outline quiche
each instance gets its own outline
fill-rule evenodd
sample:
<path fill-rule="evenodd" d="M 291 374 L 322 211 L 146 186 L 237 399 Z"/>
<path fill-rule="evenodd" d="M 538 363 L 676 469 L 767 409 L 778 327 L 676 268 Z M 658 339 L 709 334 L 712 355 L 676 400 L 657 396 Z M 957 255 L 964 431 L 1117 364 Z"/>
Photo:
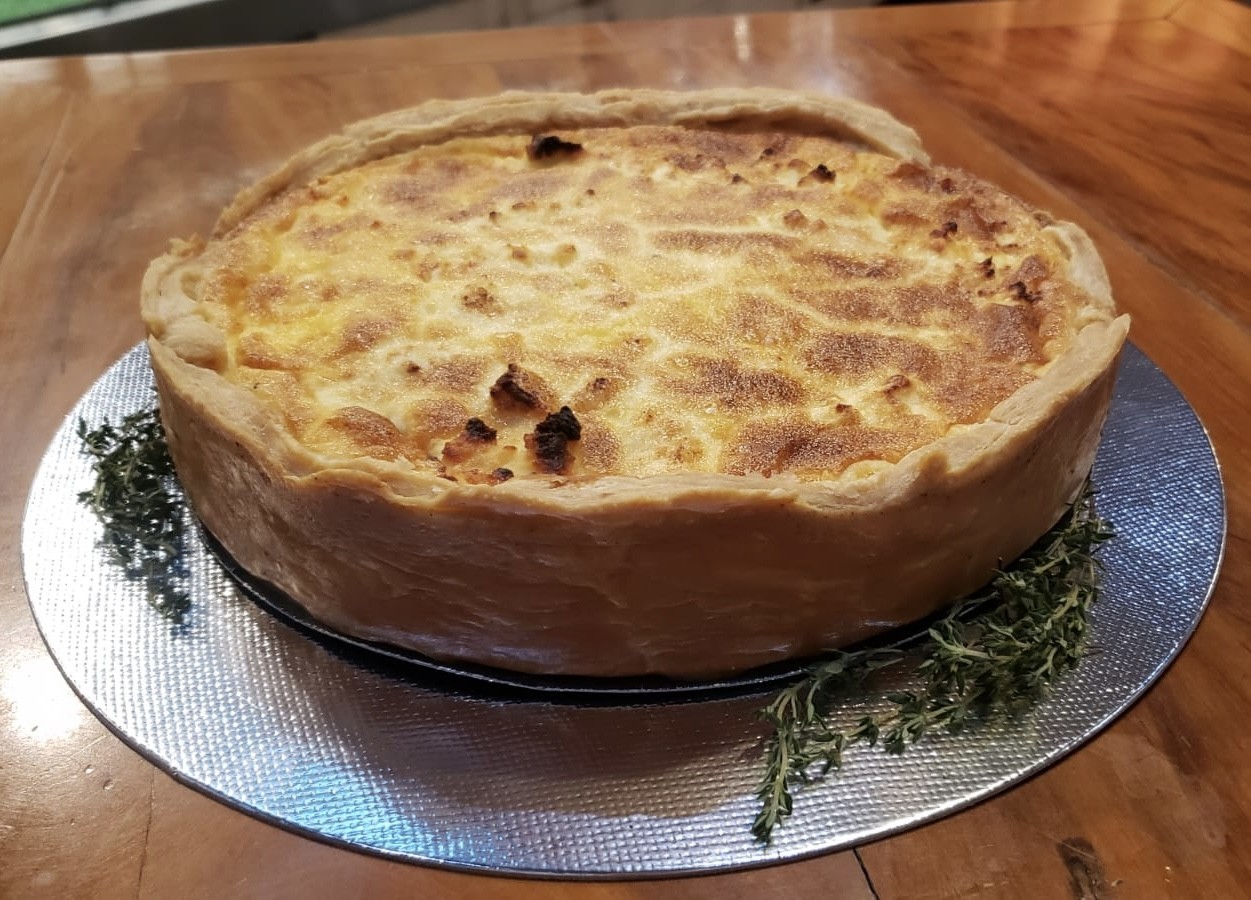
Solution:
<path fill-rule="evenodd" d="M 851 100 L 765 89 L 688 92 L 617 90 L 592 95 L 509 93 L 486 99 L 432 102 L 355 124 L 305 150 L 235 198 L 207 240 L 176 241 L 146 272 L 141 306 L 170 450 L 194 513 L 246 570 L 282 590 L 332 630 L 441 659 L 549 675 L 714 678 L 852 643 L 926 616 L 979 587 L 1051 527 L 1090 470 L 1129 321 L 1116 312 L 1105 271 L 1087 236 L 964 172 L 931 163 L 913 131 L 882 111 Z"/>

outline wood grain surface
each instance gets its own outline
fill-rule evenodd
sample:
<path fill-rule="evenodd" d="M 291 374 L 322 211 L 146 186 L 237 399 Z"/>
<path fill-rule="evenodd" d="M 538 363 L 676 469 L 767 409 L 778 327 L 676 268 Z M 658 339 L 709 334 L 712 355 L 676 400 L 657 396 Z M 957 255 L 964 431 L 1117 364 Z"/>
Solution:
<path fill-rule="evenodd" d="M 5 138 L 0 144 L 0 172 L 4 173 L 4 188 L 0 190 L 0 260 L 31 195 L 31 188 L 42 167 L 58 128 L 65 118 L 70 96 L 59 88 L 42 85 L 31 85 L 19 88 L 0 86 L 0 107 L 5 113 Z"/>
<path fill-rule="evenodd" d="M 0 897 L 528 897 L 541 898 L 953 897 L 1126 898 L 1247 897 L 1251 880 L 1251 609 L 1242 599 L 1251 591 L 1251 301 L 1251 167 L 1251 10 L 1226 0 L 1039 0 L 627 23 L 309 45 L 0 63 L 0 442 L 7 477 L 0 487 L 0 871 Z M 1142 701 L 1088 746 L 1018 788 L 945 820 L 846 852 L 750 872 L 651 882 L 561 883 L 472 876 L 380 860 L 286 833 L 181 786 L 142 760 L 89 714 L 58 674 L 31 621 L 21 581 L 19 533 L 26 490 L 56 425 L 89 384 L 142 334 L 135 303 L 142 269 L 171 236 L 206 231 L 232 193 L 303 145 L 354 119 L 428 98 L 490 94 L 506 88 L 594 89 L 618 85 L 693 86 L 765 84 L 850 94 L 885 106 L 916 127 L 937 160 L 962 166 L 1091 231 L 1107 262 L 1120 304 L 1134 316 L 1133 338 L 1179 385 L 1207 424 L 1221 460 L 1228 490 L 1229 542 L 1223 574 L 1208 613 L 1186 651 Z"/>

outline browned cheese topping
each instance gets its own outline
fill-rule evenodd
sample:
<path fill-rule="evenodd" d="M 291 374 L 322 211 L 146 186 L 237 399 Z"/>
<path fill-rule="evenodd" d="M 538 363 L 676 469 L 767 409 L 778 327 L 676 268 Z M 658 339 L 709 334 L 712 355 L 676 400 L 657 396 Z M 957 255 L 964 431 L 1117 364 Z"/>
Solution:
<path fill-rule="evenodd" d="M 674 473 L 789 474 L 806 480 L 872 471 L 959 427 L 981 421 L 995 405 L 1041 373 L 1072 339 L 1076 289 L 1061 277 L 1061 252 L 1029 208 L 962 172 L 905 162 L 828 138 L 672 126 L 465 138 L 383 159 L 281 194 L 210 248 L 204 278 L 189 286 L 205 315 L 229 336 L 225 377 L 269 400 L 301 442 L 329 461 L 373 456 L 469 483 Z"/>

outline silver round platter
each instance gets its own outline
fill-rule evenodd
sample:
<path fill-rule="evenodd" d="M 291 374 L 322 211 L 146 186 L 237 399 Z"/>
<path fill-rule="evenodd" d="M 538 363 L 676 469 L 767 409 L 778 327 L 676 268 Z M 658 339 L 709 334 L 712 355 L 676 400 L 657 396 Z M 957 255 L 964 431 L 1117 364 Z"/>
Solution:
<path fill-rule="evenodd" d="M 796 793 L 794 813 L 764 845 L 751 836 L 767 728 L 755 713 L 800 670 L 795 664 L 708 684 L 538 679 L 443 664 L 327 635 L 293 603 L 235 569 L 207 535 L 193 529 L 185 557 L 191 611 L 179 626 L 158 615 L 101 544 L 101 523 L 76 497 L 92 483 L 91 467 L 75 430 L 151 407 L 155 401 L 146 350 L 141 344 L 116 363 L 83 397 L 52 440 L 31 489 L 21 534 L 25 577 L 31 607 L 46 644 L 69 683 L 103 722 L 142 755 L 179 780 L 250 814 L 321 840 L 401 860 L 474 871 L 547 877 L 624 878 L 720 871 L 791 860 L 856 845 L 950 814 L 1014 785 L 1079 747 L 1124 711 L 1158 678 L 1194 631 L 1214 586 L 1225 541 L 1224 495 L 1217 462 L 1201 422 L 1167 377 L 1134 347 L 1127 348 L 1093 476 L 1099 511 L 1117 530 L 1101 552 L 1105 568 L 1086 657 L 1025 717 L 950 733 L 930 733 L 901 756 L 860 745 L 847 752 L 843 769 Z M 885 691 L 907 685 L 903 680 L 847 696 L 833 714 L 849 723 L 886 706 Z M 907 647 L 907 633 L 887 639 Z"/>

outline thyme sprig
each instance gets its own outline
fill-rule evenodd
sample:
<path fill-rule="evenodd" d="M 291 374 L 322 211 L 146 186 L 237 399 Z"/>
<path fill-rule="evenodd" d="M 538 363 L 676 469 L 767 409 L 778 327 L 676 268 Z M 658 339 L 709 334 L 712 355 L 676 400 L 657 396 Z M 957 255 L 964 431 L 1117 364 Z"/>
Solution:
<path fill-rule="evenodd" d="M 81 417 L 76 428 L 85 453 L 91 456 L 95 480 L 92 488 L 78 494 L 79 501 L 91 508 L 104 525 L 103 542 L 130 578 L 143 582 L 148 603 L 175 624 L 183 624 L 191 604 L 188 592 L 180 585 L 185 576 L 185 506 L 177 490 L 173 465 L 157 410 L 147 409 L 128 415 L 116 426 L 107 421 L 91 431 Z"/>
<path fill-rule="evenodd" d="M 811 783 L 843 765 L 843 754 L 852 744 L 882 745 L 887 752 L 899 755 L 928 732 L 943 729 L 955 732 L 970 725 L 1023 715 L 1045 697 L 1057 678 L 1085 654 L 1090 611 L 1098 596 L 1098 547 L 1113 535 L 1109 524 L 1096 515 L 1089 482 L 1060 521 L 1014 564 L 996 575 L 985 593 L 960 603 L 931 627 L 915 653 L 876 649 L 837 654 L 782 691 L 759 713 L 773 729 L 766 745 L 766 771 L 758 790 L 761 807 L 751 830 L 758 840 L 768 842 L 775 827 L 793 811 L 793 788 Z M 886 712 L 864 715 L 848 727 L 835 727 L 831 715 L 837 702 L 880 670 L 919 657 L 909 689 L 888 692 Z"/>

